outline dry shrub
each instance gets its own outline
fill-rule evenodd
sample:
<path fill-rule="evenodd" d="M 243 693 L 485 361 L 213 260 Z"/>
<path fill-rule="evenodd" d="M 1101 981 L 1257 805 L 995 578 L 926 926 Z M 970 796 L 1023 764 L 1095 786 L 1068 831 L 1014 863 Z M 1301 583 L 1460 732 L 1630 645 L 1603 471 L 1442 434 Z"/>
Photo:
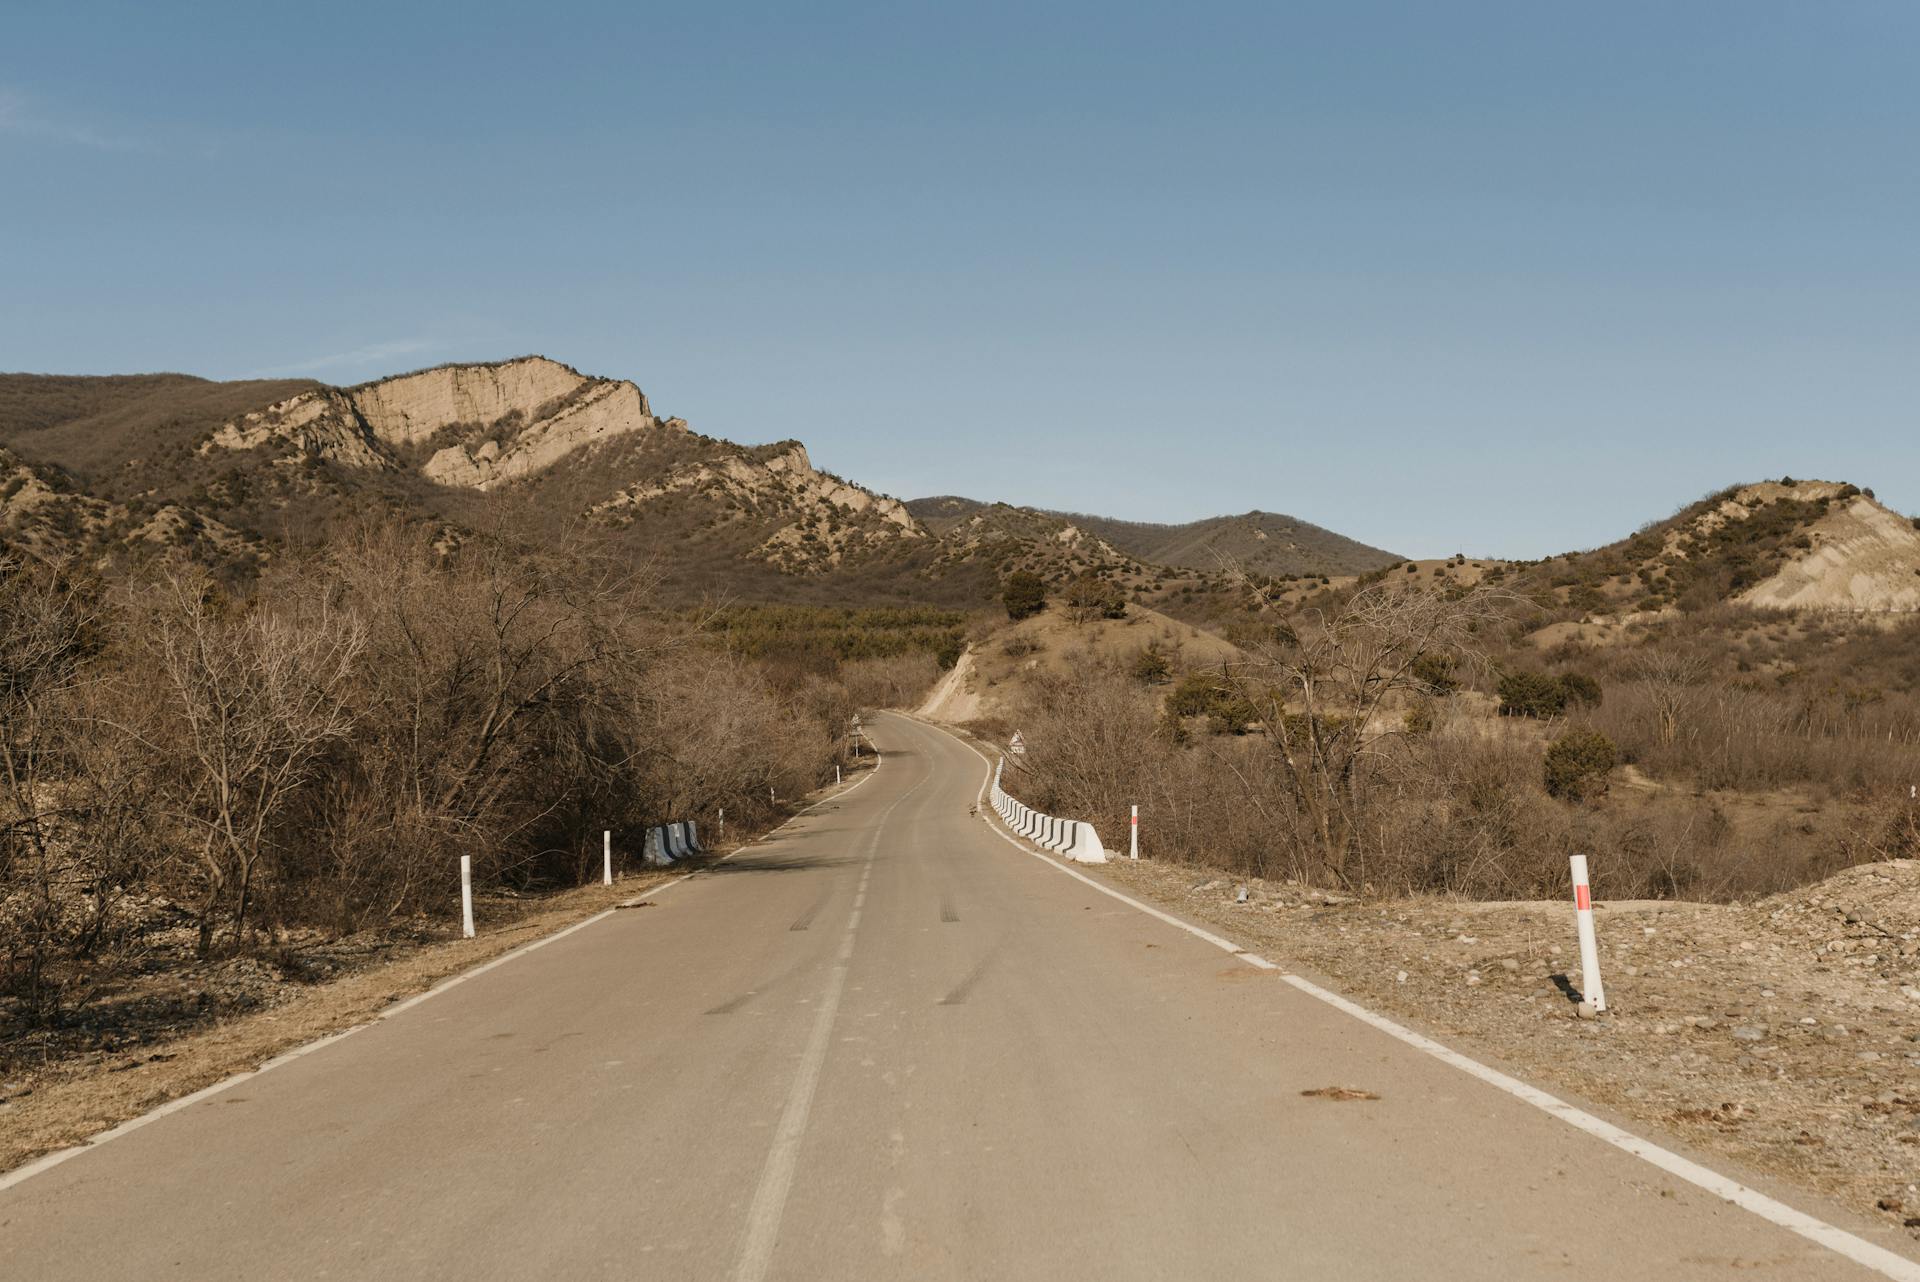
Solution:
<path fill-rule="evenodd" d="M 847 729 L 861 701 L 905 701 L 931 683 L 938 661 L 925 651 L 852 665 L 855 690 L 833 675 L 739 654 L 697 620 L 654 607 L 650 583 L 610 571 L 570 549 L 538 562 L 524 550 L 474 536 L 451 550 L 420 531 L 371 525 L 326 552 L 281 558 L 242 596 L 185 565 L 111 593 L 0 562 L 0 1020 L 39 1025 L 65 1018 L 140 947 L 121 905 L 164 896 L 193 910 L 201 955 L 258 949 L 260 933 L 312 928 L 342 933 L 455 906 L 458 856 L 472 856 L 478 882 L 524 888 L 573 883 L 597 871 L 600 829 L 613 828 L 629 850 L 647 825 L 727 812 L 748 826 L 827 779 L 849 748 Z"/>
<path fill-rule="evenodd" d="M 839 676 L 852 703 L 858 708 L 897 708 L 914 707 L 922 702 L 942 675 L 937 658 L 931 652 L 919 651 L 890 656 L 859 659 L 842 664 Z"/>
<path fill-rule="evenodd" d="M 1032 806 L 1093 821 L 1106 838 L 1124 835 L 1129 804 L 1141 805 L 1143 847 L 1152 857 L 1331 887 L 1348 885 L 1377 893 L 1436 892 L 1485 899 L 1556 898 L 1568 894 L 1568 855 L 1581 852 L 1592 857 L 1597 893 L 1614 898 L 1742 899 L 1774 892 L 1865 860 L 1890 857 L 1920 844 L 1920 826 L 1890 810 L 1861 836 L 1814 827 L 1799 816 L 1742 839 L 1715 799 L 1677 791 L 1617 793 L 1593 804 L 1568 803 L 1546 794 L 1538 738 L 1442 700 L 1438 721 L 1427 734 L 1379 741 L 1368 759 L 1371 784 L 1355 796 L 1350 876 L 1330 879 L 1318 840 L 1303 838 L 1289 773 L 1262 736 L 1177 736 L 1158 720 L 1155 697 L 1117 668 L 1092 666 L 1045 684 L 1040 705 L 1024 722 L 1029 753 L 1008 771 L 1007 787 Z"/>

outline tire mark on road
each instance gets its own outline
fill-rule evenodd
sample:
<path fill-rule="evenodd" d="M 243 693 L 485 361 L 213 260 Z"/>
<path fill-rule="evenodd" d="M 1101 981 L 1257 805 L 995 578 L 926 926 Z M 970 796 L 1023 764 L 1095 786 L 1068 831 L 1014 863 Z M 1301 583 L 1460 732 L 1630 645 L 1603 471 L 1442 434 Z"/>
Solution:
<path fill-rule="evenodd" d="M 973 989 L 978 983 L 1001 951 L 1001 944 L 996 944 L 955 987 L 935 1004 L 941 1006 L 953 1006 L 964 1004 Z"/>
<path fill-rule="evenodd" d="M 832 886 L 825 886 L 819 896 L 789 927 L 789 932 L 800 932 L 808 930 L 819 912 L 824 908 L 831 898 Z"/>

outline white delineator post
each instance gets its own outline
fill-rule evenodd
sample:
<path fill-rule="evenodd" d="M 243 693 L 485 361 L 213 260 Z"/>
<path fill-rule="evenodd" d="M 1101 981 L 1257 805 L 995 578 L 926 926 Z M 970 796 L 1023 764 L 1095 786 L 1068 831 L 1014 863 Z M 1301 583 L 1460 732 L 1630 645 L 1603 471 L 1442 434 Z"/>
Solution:
<path fill-rule="evenodd" d="M 611 837 L 610 830 L 603 830 L 603 885 L 613 885 L 613 874 L 611 852 Z"/>
<path fill-rule="evenodd" d="M 1130 857 L 1136 861 L 1139 857 L 1138 838 L 1139 824 L 1138 805 L 1131 805 L 1130 824 Z"/>
<path fill-rule="evenodd" d="M 724 840 L 725 813 L 724 808 L 720 808 L 718 811 L 716 840 Z"/>
<path fill-rule="evenodd" d="M 840 785 L 842 781 L 841 767 L 836 763 L 836 786 Z"/>
<path fill-rule="evenodd" d="M 1582 994 L 1584 999 L 1597 1012 L 1605 1012 L 1606 1005 L 1599 963 L 1593 915 L 1587 858 L 1583 855 L 1572 855 L 1570 860 L 1575 902 L 1579 946 L 1582 970 Z"/>
<path fill-rule="evenodd" d="M 472 938 L 475 934 L 472 900 L 471 867 L 471 856 L 462 855 L 460 861 L 463 937 Z"/>

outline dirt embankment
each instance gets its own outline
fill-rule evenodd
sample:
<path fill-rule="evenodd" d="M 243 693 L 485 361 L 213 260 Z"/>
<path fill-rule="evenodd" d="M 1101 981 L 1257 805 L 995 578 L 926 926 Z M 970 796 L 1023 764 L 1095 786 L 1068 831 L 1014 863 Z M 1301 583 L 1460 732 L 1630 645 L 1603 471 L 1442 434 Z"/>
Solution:
<path fill-rule="evenodd" d="M 1572 995 L 1581 983 L 1570 903 L 1477 903 L 1431 898 L 1353 901 L 1288 883 L 1239 882 L 1190 866 L 1121 860 L 1105 867 L 1110 877 L 1217 926 L 1277 961 L 1320 973 L 1352 997 L 1426 1026 L 1461 1047 L 1746 1163 L 1920 1234 L 1920 860 L 1863 865 L 1801 890 L 1740 906 L 1648 901 L 1596 905 L 1608 1015 L 1578 1019 Z"/>
<path fill-rule="evenodd" d="M 1094 618 L 1077 621 L 1057 602 L 1038 615 L 1001 627 L 969 650 L 918 711 L 918 715 L 952 725 L 1011 715 L 1036 703 L 1035 683 L 1064 676 L 1095 663 L 1128 663 L 1150 647 L 1164 656 L 1173 671 L 1209 667 L 1241 657 L 1241 651 L 1224 639 L 1138 604 L 1130 604 L 1123 619 Z"/>

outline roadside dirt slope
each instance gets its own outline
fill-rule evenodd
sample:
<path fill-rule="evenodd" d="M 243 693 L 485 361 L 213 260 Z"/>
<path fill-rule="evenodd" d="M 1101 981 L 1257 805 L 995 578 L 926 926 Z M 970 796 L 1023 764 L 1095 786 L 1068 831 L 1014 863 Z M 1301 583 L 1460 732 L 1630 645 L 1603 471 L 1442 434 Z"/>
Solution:
<path fill-rule="evenodd" d="M 1219 636 L 1137 604 L 1129 604 L 1125 618 L 1114 620 L 1099 618 L 1075 622 L 1057 602 L 1038 615 L 1003 627 L 973 649 L 967 671 L 955 685 L 951 706 L 971 715 L 945 715 L 936 711 L 922 714 L 952 722 L 1005 717 L 1035 704 L 1034 683 L 1052 677 L 1062 677 L 1091 663 L 1128 662 L 1151 645 L 1160 649 L 1176 672 L 1219 665 L 1241 655 L 1237 648 Z"/>
<path fill-rule="evenodd" d="M 1823 1194 L 1920 1236 L 1920 860 L 1861 865 L 1814 885 L 1743 906 L 1641 900 L 1595 904 L 1609 1013 L 1596 1020 L 1577 1019 L 1573 997 L 1581 982 L 1571 904 L 1554 902 L 1478 903 L 1431 897 L 1355 900 L 1280 881 L 1237 880 L 1190 866 L 1145 859 L 1106 864 L 1104 873 L 1211 923 L 1272 956 L 1325 976 L 1350 996 L 1438 1031 L 1457 1045 Z M 1142 815 L 1143 848 L 1152 852 L 1152 815 Z"/>

